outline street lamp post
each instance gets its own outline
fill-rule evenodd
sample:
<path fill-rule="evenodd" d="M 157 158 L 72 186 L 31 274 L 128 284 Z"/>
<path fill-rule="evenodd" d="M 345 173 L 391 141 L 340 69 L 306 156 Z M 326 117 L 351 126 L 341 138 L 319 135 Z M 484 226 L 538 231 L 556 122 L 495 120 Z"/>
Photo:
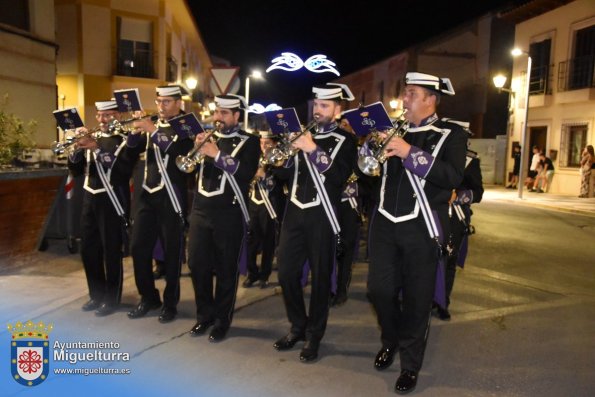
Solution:
<path fill-rule="evenodd" d="M 250 104 L 249 94 L 250 86 L 250 77 L 254 78 L 255 79 L 262 79 L 262 74 L 260 71 L 254 70 L 250 75 L 246 77 L 245 84 L 245 96 L 246 102 L 248 109 L 245 109 L 244 114 L 244 130 L 248 131 L 248 116 Z"/>
<path fill-rule="evenodd" d="M 524 182 L 525 168 L 526 168 L 525 161 L 525 157 L 527 145 L 526 143 L 527 135 L 527 128 L 529 108 L 529 104 L 530 82 L 532 59 L 528 52 L 516 48 L 511 51 L 511 54 L 515 57 L 523 54 L 527 55 L 527 67 L 526 80 L 525 103 L 525 118 L 522 132 L 521 141 L 521 152 L 519 172 L 518 197 L 522 200 Z"/>
<path fill-rule="evenodd" d="M 506 84 L 507 78 L 504 74 L 499 74 L 493 77 L 494 86 L 495 86 L 500 94 L 503 91 L 508 93 L 508 105 L 507 114 L 506 141 L 506 147 L 508 151 L 510 144 L 510 138 L 511 114 L 514 113 L 515 99 L 515 91 L 511 89 L 503 87 Z"/>

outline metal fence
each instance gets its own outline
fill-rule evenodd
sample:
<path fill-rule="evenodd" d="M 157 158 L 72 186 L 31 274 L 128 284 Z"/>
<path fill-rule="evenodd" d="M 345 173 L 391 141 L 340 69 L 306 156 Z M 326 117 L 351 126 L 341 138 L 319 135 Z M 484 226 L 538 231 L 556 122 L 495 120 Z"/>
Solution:
<path fill-rule="evenodd" d="M 561 62 L 559 63 L 558 78 L 558 91 L 567 91 L 595 87 L 594 73 L 595 63 L 595 55 L 590 55 L 588 56 L 580 57 Z"/>

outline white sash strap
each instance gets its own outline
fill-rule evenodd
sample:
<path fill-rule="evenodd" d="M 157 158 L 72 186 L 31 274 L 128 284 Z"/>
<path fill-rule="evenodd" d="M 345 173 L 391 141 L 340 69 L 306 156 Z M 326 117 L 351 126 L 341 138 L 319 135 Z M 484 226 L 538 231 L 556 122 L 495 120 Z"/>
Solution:
<path fill-rule="evenodd" d="M 97 171 L 100 179 L 117 214 L 125 220 L 126 226 L 128 223 L 123 208 L 116 195 L 115 192 L 108 179 L 101 163 L 97 161 L 97 154 L 93 153 Z"/>
<path fill-rule="evenodd" d="M 350 204 L 350 205 L 353 209 L 357 211 L 357 199 L 356 201 L 355 197 L 350 197 L 348 200 Z"/>
<path fill-rule="evenodd" d="M 166 169 L 166 165 L 165 165 L 161 156 L 160 150 L 158 146 L 154 144 L 154 148 L 156 161 L 158 167 L 161 174 L 162 179 L 171 202 L 174 209 L 183 221 L 184 219 L 183 213 L 181 207 L 181 206 L 178 200 L 174 189 Z"/>
<path fill-rule="evenodd" d="M 413 174 L 406 168 L 406 173 L 409 179 L 415 193 L 427 227 L 430 237 L 439 242 L 440 234 L 430 207 L 429 202 L 425 193 L 424 186 L 425 182 L 419 177 Z M 443 134 L 433 151 L 432 156 L 436 157 L 443 144 L 448 136 L 448 132 L 443 132 Z"/>
<path fill-rule="evenodd" d="M 425 223 L 429 233 L 430 237 L 434 239 L 438 239 L 439 233 L 438 229 L 433 216 L 431 210 L 429 203 L 420 179 L 418 176 L 414 175 L 408 170 L 405 171 L 409 179 L 415 193 L 420 206 Z"/>
<path fill-rule="evenodd" d="M 268 195 L 268 191 L 263 187 L 260 181 L 256 181 L 256 185 L 258 189 L 264 202 L 265 207 L 267 210 L 271 219 L 276 219 L 277 215 L 271 203 Z"/>
<path fill-rule="evenodd" d="M 245 201 L 241 191 L 235 179 L 235 177 L 226 171 L 222 171 L 227 177 L 230 183 L 230 185 L 237 199 L 244 217 L 246 225 L 250 220 L 249 215 Z"/>
<path fill-rule="evenodd" d="M 462 208 L 459 204 L 455 202 L 452 206 L 454 209 L 458 219 L 465 225 L 466 225 L 466 218 Z"/>
<path fill-rule="evenodd" d="M 335 214 L 329 199 L 326 189 L 319 173 L 310 162 L 310 161 L 307 157 L 305 162 L 316 187 L 323 206 L 325 212 L 335 235 L 339 234 L 341 230 Z"/>

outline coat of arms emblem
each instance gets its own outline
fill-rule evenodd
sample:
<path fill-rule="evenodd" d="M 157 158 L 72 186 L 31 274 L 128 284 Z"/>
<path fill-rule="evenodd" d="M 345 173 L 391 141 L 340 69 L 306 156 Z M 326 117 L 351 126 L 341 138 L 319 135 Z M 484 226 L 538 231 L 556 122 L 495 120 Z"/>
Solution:
<path fill-rule="evenodd" d="M 23 324 L 19 320 L 14 326 L 9 323 L 7 327 L 11 335 L 11 371 L 13 379 L 20 384 L 27 386 L 36 386 L 45 380 L 49 373 L 49 360 L 50 356 L 49 351 L 49 334 L 53 328 L 52 324 L 47 325 L 42 322 L 35 324 L 30 320 Z"/>

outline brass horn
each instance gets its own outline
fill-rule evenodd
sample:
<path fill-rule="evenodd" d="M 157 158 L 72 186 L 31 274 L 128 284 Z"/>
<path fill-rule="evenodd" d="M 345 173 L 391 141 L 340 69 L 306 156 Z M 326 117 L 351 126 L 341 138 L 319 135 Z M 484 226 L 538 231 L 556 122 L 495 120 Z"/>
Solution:
<path fill-rule="evenodd" d="M 369 176 L 380 176 L 380 167 L 386 160 L 386 156 L 385 149 L 387 145 L 392 139 L 394 137 L 403 137 L 408 131 L 409 122 L 405 120 L 395 121 L 395 125 L 387 131 L 387 135 L 383 140 L 379 135 L 378 131 L 371 132 L 366 142 L 368 147 L 372 150 L 372 155 L 367 155 L 359 156 L 357 164 L 362 173 Z M 402 117 L 407 110 L 405 109 L 401 115 Z"/>
<path fill-rule="evenodd" d="M 208 141 L 215 132 L 220 132 L 225 124 L 216 120 L 214 129 L 208 131 L 206 137 L 200 144 L 196 144 L 185 156 L 180 155 L 176 157 L 175 163 L 179 170 L 186 173 L 191 173 L 195 170 L 197 165 L 204 160 L 204 155 L 198 152 L 204 144 L 204 143 Z"/>
<path fill-rule="evenodd" d="M 317 126 L 318 119 L 316 116 L 307 126 L 291 138 L 289 133 L 282 134 L 281 140 L 274 146 L 268 147 L 264 152 L 262 156 L 262 163 L 276 167 L 281 166 L 286 160 L 298 153 L 298 150 L 292 146 L 292 143 L 308 131 Z"/>

